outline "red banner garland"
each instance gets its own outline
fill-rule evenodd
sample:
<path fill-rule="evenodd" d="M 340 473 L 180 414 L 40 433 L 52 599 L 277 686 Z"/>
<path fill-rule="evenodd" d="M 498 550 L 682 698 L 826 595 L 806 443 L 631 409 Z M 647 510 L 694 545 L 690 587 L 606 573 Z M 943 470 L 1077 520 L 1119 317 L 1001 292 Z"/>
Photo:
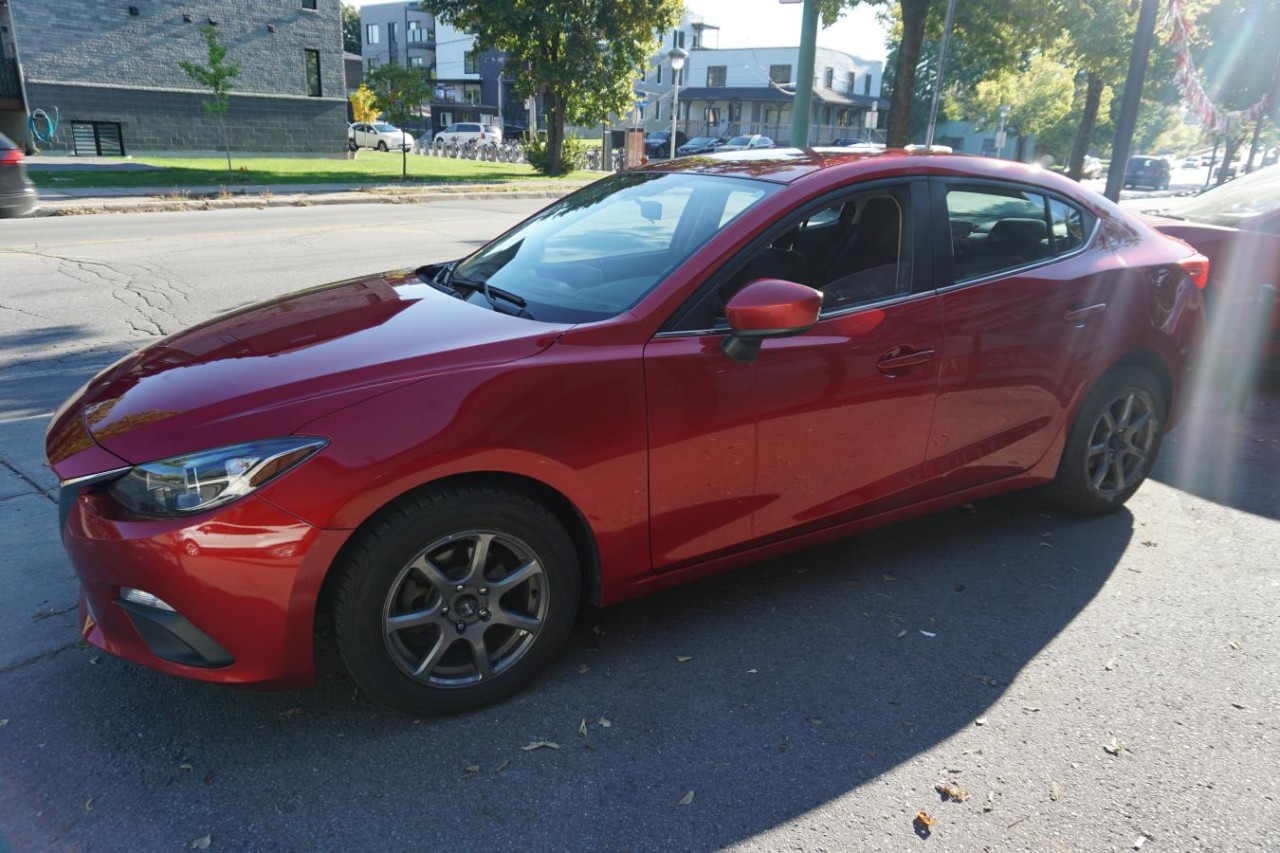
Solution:
<path fill-rule="evenodd" d="M 1214 104 L 1205 90 L 1191 55 L 1187 24 L 1185 20 L 1182 0 L 1170 0 L 1164 22 L 1171 30 L 1171 42 L 1176 51 L 1176 82 L 1187 106 L 1200 120 L 1205 129 L 1215 133 L 1226 133 L 1257 120 L 1266 108 L 1268 99 L 1266 95 L 1251 107 L 1241 110 L 1223 112 Z"/>

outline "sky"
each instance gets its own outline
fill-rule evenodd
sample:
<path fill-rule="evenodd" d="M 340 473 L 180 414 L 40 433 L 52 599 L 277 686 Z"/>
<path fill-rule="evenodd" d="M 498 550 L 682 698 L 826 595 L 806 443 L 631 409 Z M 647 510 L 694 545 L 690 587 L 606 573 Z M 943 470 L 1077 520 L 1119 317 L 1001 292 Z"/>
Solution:
<path fill-rule="evenodd" d="M 782 4 L 775 0 L 685 0 L 687 11 L 702 15 L 706 23 L 720 27 L 718 45 L 712 33 L 710 43 L 721 48 L 744 47 L 773 47 L 799 45 L 802 7 L 800 3 Z M 867 60 L 884 60 L 887 52 L 885 28 L 876 20 L 877 11 L 875 7 L 863 4 L 846 12 L 834 26 L 819 32 L 818 42 L 820 46 L 841 50 Z M 346 0 L 349 4 L 359 7 L 365 3 Z"/>

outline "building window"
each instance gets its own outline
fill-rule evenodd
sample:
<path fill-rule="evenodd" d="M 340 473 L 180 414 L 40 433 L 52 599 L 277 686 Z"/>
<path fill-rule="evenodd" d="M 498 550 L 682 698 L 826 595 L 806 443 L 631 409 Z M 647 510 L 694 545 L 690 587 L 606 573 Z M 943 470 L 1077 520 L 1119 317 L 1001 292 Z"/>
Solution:
<path fill-rule="evenodd" d="M 378 44 L 380 41 L 380 36 L 378 24 L 367 24 L 366 29 L 365 44 Z"/>
<path fill-rule="evenodd" d="M 726 84 L 726 70 L 727 66 L 709 66 L 707 70 L 707 87 L 724 87 Z"/>
<path fill-rule="evenodd" d="M 393 45 L 397 40 L 398 34 L 398 28 L 396 22 L 390 22 L 387 24 L 388 42 Z"/>
<path fill-rule="evenodd" d="M 305 55 L 308 91 L 308 95 L 312 97 L 320 97 L 322 93 L 320 58 L 320 51 L 313 49 L 305 49 Z"/>
<path fill-rule="evenodd" d="M 855 93 L 856 89 L 855 90 L 856 75 L 853 71 L 847 73 L 847 81 L 846 92 L 850 94 Z"/>
<path fill-rule="evenodd" d="M 827 67 L 824 72 L 823 79 L 823 86 L 828 89 L 834 89 L 834 69 L 830 67 Z"/>
<path fill-rule="evenodd" d="M 872 79 L 870 74 L 867 74 L 864 78 L 864 94 L 869 96 L 871 93 Z"/>
<path fill-rule="evenodd" d="M 369 56 L 365 59 L 367 71 L 373 71 L 379 66 L 380 62 L 378 57 Z"/>
<path fill-rule="evenodd" d="M 317 0 L 302 0 L 302 8 L 310 10 L 317 10 Z"/>
<path fill-rule="evenodd" d="M 479 74 L 477 56 L 475 51 L 465 51 L 463 55 L 464 69 L 464 73 L 469 74 Z"/>
<path fill-rule="evenodd" d="M 661 85 L 662 81 L 663 66 L 660 63 L 657 67 L 656 83 Z"/>
<path fill-rule="evenodd" d="M 779 84 L 786 84 L 791 82 L 791 64 L 778 64 L 776 65 L 771 65 L 769 75 L 772 82 Z"/>
<path fill-rule="evenodd" d="M 420 68 L 424 67 L 424 58 L 420 56 L 414 56 L 410 58 L 410 67 L 415 68 Z"/>
<path fill-rule="evenodd" d="M 410 20 L 407 25 L 406 40 L 412 44 L 420 44 L 428 41 L 427 35 L 427 31 L 418 20 Z"/>
<path fill-rule="evenodd" d="M 672 46 L 674 48 L 684 48 L 686 41 L 686 32 L 679 30 L 673 31 Z"/>

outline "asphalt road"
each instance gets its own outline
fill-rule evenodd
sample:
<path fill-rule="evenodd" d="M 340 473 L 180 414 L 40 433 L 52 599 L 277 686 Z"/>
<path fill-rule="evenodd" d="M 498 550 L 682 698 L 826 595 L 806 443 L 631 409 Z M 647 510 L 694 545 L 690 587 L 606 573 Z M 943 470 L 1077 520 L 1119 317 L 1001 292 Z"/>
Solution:
<path fill-rule="evenodd" d="M 415 720 L 372 706 L 340 671 L 330 641 L 320 642 L 321 684 L 306 693 L 264 695 L 195 684 L 152 673 L 75 643 L 74 583 L 57 538 L 52 477 L 41 461 L 46 414 L 94 371 L 147 340 L 252 300 L 331 279 L 454 256 L 539 206 L 539 201 L 101 216 L 0 223 L 0 812 L 0 834 L 17 850 L 184 850 L 207 838 L 210 850 L 705 850 L 1134 850 L 1280 850 L 1280 619 L 1280 393 L 1265 392 L 1240 416 L 1223 410 L 1210 389 L 1199 393 L 1190 418 L 1168 439 L 1156 476 L 1121 513 L 1089 521 L 1063 515 L 1030 495 L 1006 497 L 924 518 L 583 616 L 566 652 L 539 683 L 499 707 L 443 720 Z M 942 802 L 938 782 L 966 789 L 965 802 Z M 926 840 L 912 826 L 920 809 L 937 821 Z M 545 739 L 560 748 L 523 749 Z"/>

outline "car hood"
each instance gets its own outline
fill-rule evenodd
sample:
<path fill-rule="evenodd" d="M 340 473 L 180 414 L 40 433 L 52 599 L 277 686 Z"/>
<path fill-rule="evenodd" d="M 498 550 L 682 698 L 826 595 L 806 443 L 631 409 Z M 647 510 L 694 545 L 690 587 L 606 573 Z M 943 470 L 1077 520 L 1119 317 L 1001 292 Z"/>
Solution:
<path fill-rule="evenodd" d="M 218 317 L 130 355 L 97 376 L 60 414 L 50 432 L 50 448 L 57 429 L 78 430 L 70 421 L 79 415 L 95 443 L 131 464 L 236 442 L 290 433 L 317 417 L 445 370 L 454 371 L 524 359 L 549 347 L 568 326 L 518 318 L 456 299 L 428 285 L 410 270 L 342 282 L 296 293 Z"/>

